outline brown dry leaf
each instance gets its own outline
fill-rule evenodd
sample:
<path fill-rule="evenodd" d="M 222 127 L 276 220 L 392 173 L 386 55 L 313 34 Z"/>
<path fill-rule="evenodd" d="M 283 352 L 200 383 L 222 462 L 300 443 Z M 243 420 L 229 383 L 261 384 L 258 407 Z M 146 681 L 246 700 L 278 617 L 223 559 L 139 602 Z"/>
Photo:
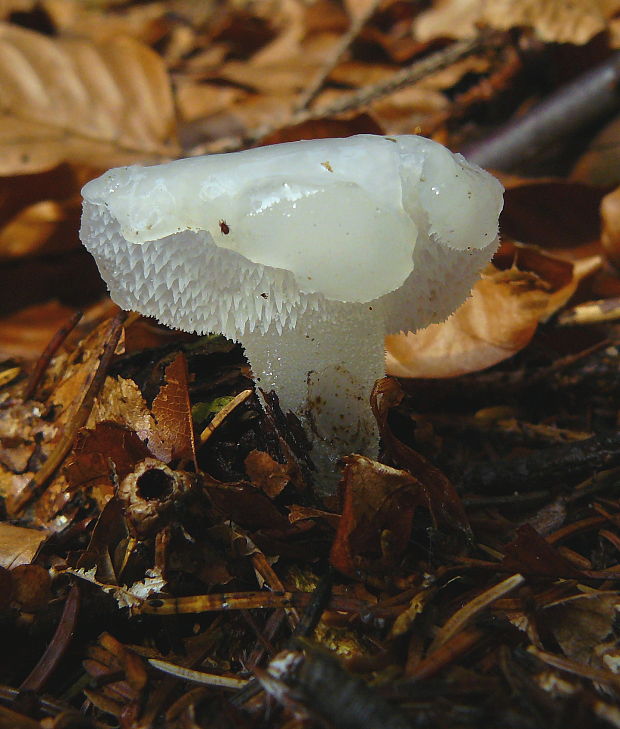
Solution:
<path fill-rule="evenodd" d="M 80 190 L 83 184 L 100 172 L 94 168 L 62 164 L 45 173 L 16 175 L 11 177 L 0 177 L 0 260 L 15 259 L 35 253 L 49 255 L 76 249 L 80 244 L 78 235 L 81 206 Z M 28 271 L 29 280 L 37 278 L 36 271 Z M 27 269 L 27 264 L 23 261 L 22 266 Z M 35 300 L 41 300 L 40 294 Z M 9 287 L 14 282 L 9 280 Z"/>
<path fill-rule="evenodd" d="M 389 374 L 400 377 L 434 378 L 451 377 L 487 368 L 513 355 L 528 344 L 540 321 L 544 320 L 566 303 L 576 290 L 580 278 L 600 267 L 600 257 L 595 256 L 579 266 L 558 258 L 551 257 L 534 248 L 504 244 L 505 256 L 513 259 L 513 265 L 503 270 L 491 265 L 472 290 L 472 294 L 460 308 L 443 323 L 435 324 L 417 332 L 402 333 L 386 337 L 386 370 Z"/>
<path fill-rule="evenodd" d="M 170 454 L 168 460 L 189 459 L 196 461 L 195 438 L 188 387 L 188 376 L 187 363 L 184 353 L 179 353 L 165 371 L 166 384 L 162 386 L 152 405 L 152 413 L 157 422 L 157 434 Z"/>
<path fill-rule="evenodd" d="M 13 599 L 21 609 L 30 612 L 36 612 L 46 607 L 51 597 L 51 578 L 49 572 L 41 566 L 33 564 L 22 564 L 11 570 L 14 590 Z"/>
<path fill-rule="evenodd" d="M 581 578 L 581 572 L 538 532 L 528 522 L 518 528 L 514 540 L 505 546 L 504 551 L 505 555 L 501 563 L 508 571 L 517 571 L 527 575 L 541 575 L 559 578 Z"/>
<path fill-rule="evenodd" d="M 245 62 L 233 60 L 227 63 L 218 71 L 217 76 L 230 82 L 249 87 L 262 94 L 269 94 L 286 97 L 296 94 L 307 86 L 313 79 L 319 68 L 318 64 L 309 62 L 304 58 L 296 59 L 294 64 L 287 58 L 283 59 L 279 58 L 269 65 L 261 64 L 249 64 Z"/>
<path fill-rule="evenodd" d="M 108 7 L 101 3 L 79 2 L 72 0 L 39 0 L 58 32 L 64 34 L 72 34 L 90 38 L 97 41 L 107 40 L 120 35 L 130 36 L 151 45 L 159 41 L 168 29 L 171 21 L 166 17 L 170 12 L 170 2 L 151 2 L 147 4 L 135 4 L 115 9 Z"/>
<path fill-rule="evenodd" d="M 601 241 L 604 249 L 609 259 L 616 267 L 620 267 L 620 187 L 615 190 L 604 197 L 601 203 L 601 210 L 602 228 Z"/>
<path fill-rule="evenodd" d="M 70 489 L 98 488 L 103 492 L 104 498 L 112 494 L 113 490 L 112 475 L 112 464 L 119 482 L 132 471 L 136 463 L 150 456 L 150 452 L 134 431 L 121 424 L 107 421 L 98 423 L 93 430 L 83 429 L 79 432 L 72 455 L 63 469 Z"/>
<path fill-rule="evenodd" d="M 587 665 L 601 665 L 597 658 L 596 649 L 612 634 L 620 600 L 617 594 L 606 592 L 591 591 L 581 595 L 573 596 L 547 609 L 550 616 L 549 624 L 554 635 L 565 655 Z"/>
<path fill-rule="evenodd" d="M 332 547 L 330 559 L 333 566 L 348 576 L 359 576 L 360 572 L 377 571 L 383 572 L 395 563 L 408 542 L 414 511 L 420 500 L 419 481 L 408 472 L 392 468 L 359 454 L 344 457 L 345 465 L 343 477 L 344 501 L 342 513 Z"/>
<path fill-rule="evenodd" d="M 371 396 L 371 407 L 379 428 L 380 436 L 390 463 L 406 469 L 418 479 L 425 500 L 435 525 L 445 523 L 462 531 L 471 538 L 471 528 L 462 502 L 453 484 L 444 473 L 427 459 L 398 438 L 390 426 L 389 417 L 390 410 L 396 407 L 403 401 L 404 392 L 398 380 L 391 377 L 385 377 L 375 383 Z"/>
<path fill-rule="evenodd" d="M 439 37 L 464 38 L 476 35 L 479 23 L 500 30 L 506 30 L 521 26 L 531 27 L 542 40 L 548 42 L 584 44 L 596 35 L 608 28 L 609 20 L 620 7 L 618 0 L 574 0 L 570 3 L 562 0 L 448 0 L 438 0 L 430 9 L 420 14 L 414 23 L 414 36 L 421 41 L 431 40 Z"/>
<path fill-rule="evenodd" d="M 47 170 L 65 160 L 83 162 L 104 168 L 144 160 L 159 160 L 176 155 L 178 150 L 173 141 L 174 127 L 174 110 L 169 81 L 162 59 L 146 45 L 127 37 L 119 36 L 101 43 L 75 38 L 53 39 L 38 33 L 4 23 L 0 28 L 0 82 L 3 88 L 3 103 L 0 118 L 0 175 L 12 175 Z"/>
<path fill-rule="evenodd" d="M 223 139 L 222 145 L 225 152 L 230 137 L 242 137 L 258 129 L 264 128 L 269 129 L 279 128 L 287 124 L 290 119 L 295 97 L 268 96 L 253 94 L 219 113 L 214 114 L 207 119 L 196 122 L 193 129 L 183 130 L 184 146 L 193 144 L 192 134 L 195 134 L 196 142 L 200 142 Z M 208 152 L 216 152 L 221 151 L 213 146 Z"/>
<path fill-rule="evenodd" d="M 301 42 L 306 32 L 305 15 L 304 5 L 296 0 L 277 0 L 277 2 L 265 2 L 256 4 L 254 9 L 257 14 L 262 15 L 272 24 L 276 26 L 278 30 L 276 37 L 269 43 L 252 56 L 252 64 L 267 66 L 275 62 L 280 62 L 284 59 L 299 60 L 301 49 Z"/>
<path fill-rule="evenodd" d="M 31 401 L 24 403 L 17 399 L 16 403 L 3 407 L 0 419 L 0 463 L 16 474 L 26 471 L 33 453 L 37 448 L 37 444 L 44 443 L 53 439 L 57 431 L 55 425 L 49 422 L 39 404 Z"/>
<path fill-rule="evenodd" d="M 457 38 L 466 38 L 474 36 L 477 32 L 477 23 L 481 20 L 484 10 L 483 0 L 437 0 L 429 9 L 419 14 L 413 24 L 413 33 L 415 38 L 422 42 L 440 37 Z"/>
<path fill-rule="evenodd" d="M 212 503 L 226 518 L 231 520 L 245 528 L 252 529 L 281 530 L 286 531 L 289 526 L 289 521 L 266 495 L 247 482 L 222 483 L 204 474 L 204 480 L 207 493 Z"/>
<path fill-rule="evenodd" d="M 283 127 L 261 139 L 261 145 L 267 145 L 306 139 L 314 139 L 334 137 L 346 137 L 358 134 L 383 134 L 384 130 L 369 114 L 361 114 L 348 119 L 325 118 L 303 122 L 295 125 Z"/>
<path fill-rule="evenodd" d="M 34 472 L 27 471 L 21 474 L 16 474 L 0 465 L 0 495 L 7 501 L 13 498 L 23 490 L 33 478 Z"/>
<path fill-rule="evenodd" d="M 130 379 L 106 377 L 102 390 L 97 397 L 86 427 L 93 430 L 97 423 L 111 421 L 118 425 L 123 425 L 136 433 L 140 439 L 148 444 L 149 451 L 160 460 L 168 462 L 171 454 L 170 447 L 164 444 L 160 438 L 158 425 L 148 408 L 140 390 L 135 382 Z"/>
<path fill-rule="evenodd" d="M 252 450 L 247 456 L 244 462 L 245 469 L 248 476 L 253 485 L 265 492 L 271 498 L 275 498 L 285 487 L 291 479 L 289 472 L 289 468 L 285 465 L 274 460 L 268 453 L 256 450 Z"/>
<path fill-rule="evenodd" d="M 81 342 L 79 347 L 71 355 L 62 379 L 48 398 L 48 406 L 60 406 L 61 411 L 54 421 L 57 426 L 61 426 L 69 422 L 77 410 L 87 389 L 99 366 L 100 358 L 109 339 L 111 322 L 107 320 L 100 324 Z"/>
<path fill-rule="evenodd" d="M 184 81 L 176 85 L 176 100 L 181 118 L 187 123 L 197 119 L 206 118 L 218 113 L 224 112 L 233 104 L 241 102 L 248 97 L 249 92 L 234 86 L 223 86 L 212 83 L 199 83 L 191 81 Z"/>
<path fill-rule="evenodd" d="M 358 15 L 365 15 L 375 8 L 377 8 L 380 3 L 376 0 L 344 0 L 344 4 L 347 11 L 350 16 L 354 17 Z"/>
<path fill-rule="evenodd" d="M 376 101 L 372 106 L 372 113 L 379 123 L 393 135 L 402 134 L 410 134 L 423 127 L 429 116 L 440 114 L 449 110 L 450 103 L 445 95 L 435 90 L 423 88 L 419 85 L 414 85 L 403 89 Z"/>
<path fill-rule="evenodd" d="M 572 180 L 592 185 L 604 187 L 611 187 L 620 184 L 620 117 L 616 116 L 597 133 L 588 144 L 585 150 L 576 163 L 570 175 Z M 620 48 L 620 37 L 615 46 Z"/>
<path fill-rule="evenodd" d="M 31 563 L 43 543 L 49 536 L 48 532 L 16 526 L 6 523 L 0 523 L 0 566 L 9 569 L 22 565 Z"/>

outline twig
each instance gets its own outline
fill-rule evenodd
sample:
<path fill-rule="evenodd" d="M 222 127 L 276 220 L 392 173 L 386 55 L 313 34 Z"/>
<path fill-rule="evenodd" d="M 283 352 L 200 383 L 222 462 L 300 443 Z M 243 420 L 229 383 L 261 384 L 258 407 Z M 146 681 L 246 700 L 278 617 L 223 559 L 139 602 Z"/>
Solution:
<path fill-rule="evenodd" d="M 49 342 L 40 356 L 29 378 L 23 393 L 22 397 L 24 401 L 29 400 L 34 394 L 52 358 L 58 350 L 67 337 L 73 330 L 83 316 L 83 312 L 79 311 L 74 313 L 68 321 L 57 331 Z"/>
<path fill-rule="evenodd" d="M 311 636 L 328 604 L 331 597 L 334 573 L 333 568 L 329 567 L 314 591 L 301 619 L 287 644 L 290 649 L 297 644 L 300 638 L 307 638 Z M 261 685 L 257 679 L 253 678 L 244 689 L 237 694 L 231 702 L 237 706 L 241 706 L 261 690 Z"/>
<path fill-rule="evenodd" d="M 432 677 L 447 665 L 454 662 L 457 658 L 471 650 L 477 643 L 485 637 L 485 632 L 474 626 L 465 628 L 420 661 L 415 667 L 407 680 L 401 683 L 399 688 L 409 691 L 412 683 Z"/>
<path fill-rule="evenodd" d="M 525 579 L 521 574 L 516 573 L 478 595 L 455 612 L 444 625 L 438 631 L 429 649 L 429 653 L 432 653 L 452 638 L 469 622 L 484 609 L 497 600 L 521 585 Z"/>
<path fill-rule="evenodd" d="M 609 59 L 560 88 L 528 112 L 503 126 L 490 136 L 479 142 L 466 145 L 461 151 L 468 159 L 484 167 L 507 171 L 512 170 L 525 161 L 534 158 L 558 140 L 567 137 L 596 120 L 603 118 L 620 105 L 620 53 L 615 53 Z"/>
<path fill-rule="evenodd" d="M 615 320 L 620 318 L 620 297 L 614 297 L 609 299 L 584 302 L 564 311 L 558 316 L 556 321 L 559 326 L 564 326 L 583 325 Z"/>
<path fill-rule="evenodd" d="M 361 108 L 380 98 L 413 84 L 457 62 L 466 57 L 482 50 L 489 44 L 489 35 L 482 34 L 474 38 L 457 42 L 429 56 L 415 62 L 395 73 L 391 77 L 340 97 L 330 104 L 316 111 L 321 117 L 330 116 Z M 305 119 L 294 119 L 293 123 L 298 123 Z"/>
<path fill-rule="evenodd" d="M 67 598 L 55 633 L 37 664 L 20 686 L 20 691 L 40 692 L 60 662 L 67 650 L 75 630 L 80 604 L 79 588 L 75 584 L 71 589 Z"/>
<path fill-rule="evenodd" d="M 204 444 L 232 411 L 250 397 L 253 393 L 253 389 L 247 389 L 237 395 L 220 410 L 215 415 L 211 421 L 200 434 L 200 440 L 201 444 Z"/>
<path fill-rule="evenodd" d="M 148 598 L 135 609 L 136 614 L 156 614 L 160 615 L 185 614 L 219 611 L 230 611 L 254 609 L 268 609 L 292 607 L 304 608 L 313 602 L 313 593 L 294 591 L 279 592 L 275 591 L 243 591 L 237 592 L 207 594 L 174 598 Z M 360 613 L 368 611 L 368 604 L 361 600 L 336 595 L 330 597 L 329 604 L 330 609 L 345 612 Z"/>
<path fill-rule="evenodd" d="M 331 597 L 334 575 L 334 570 L 330 566 L 321 579 L 315 590 L 313 591 L 311 600 L 306 609 L 294 633 L 294 638 L 306 637 L 310 637 L 312 633 L 318 624 L 321 617 L 328 604 Z"/>
<path fill-rule="evenodd" d="M 597 683 L 601 683 L 612 688 L 616 691 L 620 690 L 620 677 L 609 670 L 586 665 L 562 656 L 556 655 L 539 649 L 534 646 L 530 646 L 527 651 L 543 662 L 558 669 L 590 680 Z"/>
<path fill-rule="evenodd" d="M 285 126 L 290 126 L 313 120 L 320 119 L 359 109 L 366 106 L 376 100 L 417 82 L 434 73 L 438 72 L 464 58 L 485 49 L 492 43 L 492 36 L 482 33 L 475 38 L 457 42 L 396 72 L 393 76 L 378 83 L 362 87 L 356 91 L 341 96 L 330 104 L 316 109 L 303 109 L 293 114 Z M 186 152 L 191 156 L 216 152 L 226 152 L 253 145 L 265 137 L 281 129 L 282 123 L 258 128 L 251 132 L 244 138 L 231 138 L 198 145 Z"/>
<path fill-rule="evenodd" d="M 505 459 L 477 464 L 469 468 L 464 475 L 462 483 L 467 490 L 487 492 L 491 490 L 507 493 L 516 490 L 530 491 L 541 485 L 569 478 L 581 477 L 588 472 L 620 465 L 620 433 L 598 435 L 581 441 L 554 446 L 530 453 L 520 458 Z"/>
<path fill-rule="evenodd" d="M 329 75 L 336 66 L 343 55 L 368 21 L 375 13 L 381 1 L 382 0 L 371 0 L 366 8 L 352 19 L 350 26 L 347 31 L 343 35 L 325 63 L 319 74 L 300 97 L 295 111 L 299 112 L 307 108 L 316 97 L 322 88 Z"/>
<path fill-rule="evenodd" d="M 159 671 L 176 677 L 180 679 L 193 682 L 202 685 L 216 687 L 231 690 L 238 690 L 244 687 L 248 684 L 248 679 L 243 679 L 198 671 L 157 659 L 152 658 L 148 658 L 148 663 Z"/>
<path fill-rule="evenodd" d="M 71 448 L 78 431 L 87 421 L 93 406 L 94 400 L 102 385 L 110 363 L 119 341 L 126 316 L 126 312 L 121 312 L 111 321 L 108 340 L 105 345 L 96 371 L 75 414 L 65 429 L 54 450 L 34 477 L 14 499 L 8 506 L 12 515 L 18 515 L 43 488 L 51 478 L 66 456 Z"/>
<path fill-rule="evenodd" d="M 260 576 L 262 580 L 269 585 L 271 589 L 280 592 L 285 592 L 286 588 L 277 575 L 262 552 L 256 552 L 251 557 L 253 566 L 255 570 Z M 285 608 L 290 627 L 294 630 L 299 624 L 299 613 L 293 608 Z"/>

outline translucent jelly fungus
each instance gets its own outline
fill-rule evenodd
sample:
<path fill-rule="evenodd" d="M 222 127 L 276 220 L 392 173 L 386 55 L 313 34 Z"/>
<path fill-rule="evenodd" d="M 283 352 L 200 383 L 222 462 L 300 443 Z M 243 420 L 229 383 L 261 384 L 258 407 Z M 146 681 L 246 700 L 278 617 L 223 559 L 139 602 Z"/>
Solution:
<path fill-rule="evenodd" d="M 301 419 L 313 445 L 311 456 L 317 468 L 317 485 L 326 491 L 333 487 L 337 457 L 352 452 L 375 456 L 379 437 L 368 403 L 373 383 L 384 374 L 384 334 L 415 330 L 445 319 L 467 296 L 482 267 L 490 259 L 498 243 L 498 218 L 502 205 L 502 187 L 495 178 L 440 145 L 421 137 L 360 135 L 348 138 L 294 142 L 233 153 L 185 159 L 150 167 L 131 166 L 111 170 L 85 186 L 81 239 L 94 257 L 117 305 L 152 316 L 172 327 L 200 333 L 219 332 L 242 343 L 260 389 L 277 391 L 283 411 L 291 410 Z"/>

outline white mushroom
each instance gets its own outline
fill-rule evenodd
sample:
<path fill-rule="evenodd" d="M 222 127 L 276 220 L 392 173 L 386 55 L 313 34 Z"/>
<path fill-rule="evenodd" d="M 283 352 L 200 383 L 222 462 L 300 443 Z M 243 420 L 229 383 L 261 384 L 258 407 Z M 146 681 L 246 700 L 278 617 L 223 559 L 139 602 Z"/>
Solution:
<path fill-rule="evenodd" d="M 85 186 L 81 238 L 96 260 L 114 301 L 121 307 L 153 316 L 171 327 L 200 333 L 219 332 L 242 343 L 258 384 L 263 391 L 276 390 L 283 409 L 299 415 L 313 443 L 312 457 L 320 475 L 318 487 L 329 488 L 338 456 L 352 452 L 375 456 L 379 437 L 367 402 L 374 381 L 384 374 L 384 334 L 421 328 L 445 318 L 466 298 L 480 270 L 497 247 L 497 223 L 502 204 L 502 186 L 493 177 L 438 144 L 418 136 L 389 137 L 362 135 L 356 137 L 295 142 L 228 154 L 185 159 L 151 167 L 130 166 L 111 170 Z"/>

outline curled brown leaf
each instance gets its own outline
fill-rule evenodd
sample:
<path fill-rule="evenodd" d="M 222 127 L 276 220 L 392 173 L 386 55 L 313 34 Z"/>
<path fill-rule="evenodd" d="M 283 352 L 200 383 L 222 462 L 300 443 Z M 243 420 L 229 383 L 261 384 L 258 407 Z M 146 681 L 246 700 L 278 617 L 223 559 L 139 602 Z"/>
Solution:
<path fill-rule="evenodd" d="M 540 321 L 544 321 L 568 301 L 575 291 L 581 278 L 600 266 L 600 257 L 596 256 L 578 265 L 549 255 L 536 248 L 505 243 L 496 259 L 497 265 L 489 267 L 473 289 L 471 297 L 445 322 L 433 325 L 414 333 L 392 335 L 386 336 L 386 366 L 388 374 L 403 377 L 434 378 L 451 377 L 485 369 L 513 355 L 528 344 Z"/>

